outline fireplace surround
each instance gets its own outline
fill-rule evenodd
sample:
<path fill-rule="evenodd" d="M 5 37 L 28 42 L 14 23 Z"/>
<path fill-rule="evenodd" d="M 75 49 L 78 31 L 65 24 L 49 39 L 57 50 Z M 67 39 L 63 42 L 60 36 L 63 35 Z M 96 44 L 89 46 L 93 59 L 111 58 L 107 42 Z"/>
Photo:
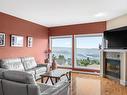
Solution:
<path fill-rule="evenodd" d="M 105 49 L 101 51 L 101 68 L 100 72 L 102 77 L 107 77 L 113 79 L 117 80 L 116 79 L 121 83 L 119 84 L 126 86 L 127 84 L 127 49 Z"/>

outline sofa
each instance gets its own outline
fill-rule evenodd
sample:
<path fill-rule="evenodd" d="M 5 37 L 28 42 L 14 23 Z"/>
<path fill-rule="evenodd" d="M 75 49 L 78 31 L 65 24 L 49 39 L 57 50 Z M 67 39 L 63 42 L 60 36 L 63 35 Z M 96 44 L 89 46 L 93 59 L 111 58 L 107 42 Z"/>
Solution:
<path fill-rule="evenodd" d="M 0 95 L 69 95 L 69 82 L 64 81 L 60 81 L 54 85 L 48 85 L 41 83 L 37 83 L 33 77 L 33 75 L 26 72 L 12 70 L 2 69 L 1 67 L 0 72 Z"/>
<path fill-rule="evenodd" d="M 0 68 L 6 69 L 9 70 L 13 70 L 26 72 L 32 74 L 36 80 L 40 78 L 40 75 L 46 72 L 47 70 L 47 66 L 44 64 L 37 64 L 34 58 L 35 57 L 21 57 L 19 58 L 14 58 L 0 59 Z"/>

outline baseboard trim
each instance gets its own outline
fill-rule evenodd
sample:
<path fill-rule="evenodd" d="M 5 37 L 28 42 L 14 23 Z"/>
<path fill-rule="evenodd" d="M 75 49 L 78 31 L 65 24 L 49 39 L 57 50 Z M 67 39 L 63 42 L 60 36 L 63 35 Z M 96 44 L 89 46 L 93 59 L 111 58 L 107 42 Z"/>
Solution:
<path fill-rule="evenodd" d="M 73 73 L 86 74 L 96 75 L 100 75 L 100 73 L 94 72 L 88 72 L 76 71 L 72 71 Z"/>
<path fill-rule="evenodd" d="M 121 80 L 120 79 L 120 84 L 124 86 L 127 86 L 127 81 Z"/>

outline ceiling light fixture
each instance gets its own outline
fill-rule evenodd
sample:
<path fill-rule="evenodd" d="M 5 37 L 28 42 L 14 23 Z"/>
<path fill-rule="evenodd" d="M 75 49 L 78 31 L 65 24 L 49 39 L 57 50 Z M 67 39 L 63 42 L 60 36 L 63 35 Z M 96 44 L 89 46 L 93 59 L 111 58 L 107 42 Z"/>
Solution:
<path fill-rule="evenodd" d="M 96 14 L 95 13 L 95 17 L 102 17 L 106 16 L 106 13 L 103 13 L 101 12 Z"/>

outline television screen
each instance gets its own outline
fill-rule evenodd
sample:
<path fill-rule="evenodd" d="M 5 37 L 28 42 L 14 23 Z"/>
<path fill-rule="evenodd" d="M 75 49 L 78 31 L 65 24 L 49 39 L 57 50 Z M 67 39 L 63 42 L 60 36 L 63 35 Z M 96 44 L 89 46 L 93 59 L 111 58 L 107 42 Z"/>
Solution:
<path fill-rule="evenodd" d="M 112 49 L 127 49 L 127 27 L 124 27 L 116 29 L 112 30 L 109 30 L 104 32 L 104 39 L 106 40 L 107 44 L 107 48 Z"/>

